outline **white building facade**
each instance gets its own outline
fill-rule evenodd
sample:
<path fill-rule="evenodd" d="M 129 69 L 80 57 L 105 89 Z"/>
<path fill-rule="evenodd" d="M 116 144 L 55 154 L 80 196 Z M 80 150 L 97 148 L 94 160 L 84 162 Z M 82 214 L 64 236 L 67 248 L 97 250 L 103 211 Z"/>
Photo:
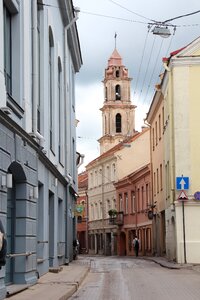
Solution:
<path fill-rule="evenodd" d="M 77 183 L 76 150 L 75 100 L 74 83 L 75 73 L 79 71 L 82 61 L 76 23 L 76 13 L 71 0 L 46 0 L 44 4 L 42 0 L 29 1 L 25 0 L 0 0 L 0 41 L 2 46 L 0 50 L 0 216 L 6 233 L 8 246 L 6 265 L 0 270 L 0 299 L 3 299 L 8 291 L 8 285 L 17 284 L 31 284 L 37 282 L 38 277 L 48 272 L 49 268 L 56 268 L 72 260 L 73 254 L 73 240 L 75 236 L 75 219 L 73 214 L 76 197 Z"/>

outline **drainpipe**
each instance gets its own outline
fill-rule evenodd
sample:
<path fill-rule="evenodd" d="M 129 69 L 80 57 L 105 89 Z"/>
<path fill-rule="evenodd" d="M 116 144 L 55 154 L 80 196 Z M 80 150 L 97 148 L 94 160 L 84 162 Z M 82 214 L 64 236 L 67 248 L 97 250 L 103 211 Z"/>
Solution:
<path fill-rule="evenodd" d="M 170 129 L 169 127 L 170 133 L 170 140 L 171 138 L 170 145 L 170 162 L 171 160 L 170 176 L 171 180 L 170 185 L 170 204 L 173 204 L 175 199 L 175 185 L 174 187 L 175 179 L 175 171 L 174 146 L 174 117 L 173 98 L 173 85 L 171 68 L 167 65 L 167 61 L 166 63 L 165 60 L 163 64 L 165 69 L 168 73 L 169 79 L 170 97 L 169 110 L 169 115 L 171 119 L 169 125 L 170 123 Z"/>
<path fill-rule="evenodd" d="M 38 94 L 38 54 L 39 56 L 38 50 L 37 29 L 37 2 L 38 1 L 34 0 L 32 2 L 31 12 L 32 24 L 32 133 L 29 135 L 33 135 L 32 136 L 40 141 L 40 146 L 42 146 L 43 148 L 44 142 L 44 138 L 37 130 L 37 114 Z"/>
<path fill-rule="evenodd" d="M 153 210 L 154 200 L 153 181 L 153 172 L 152 155 L 152 139 L 151 134 L 152 136 L 152 131 L 151 127 L 152 127 L 147 121 L 145 118 L 144 123 L 144 124 L 148 126 L 150 129 L 150 170 L 151 182 L 149 186 L 149 188 L 151 191 L 151 197 L 150 202 L 152 210 Z M 152 225 L 152 244 L 153 248 L 152 251 L 154 255 L 157 251 L 156 242 L 156 222 L 155 218 L 153 218 Z"/>

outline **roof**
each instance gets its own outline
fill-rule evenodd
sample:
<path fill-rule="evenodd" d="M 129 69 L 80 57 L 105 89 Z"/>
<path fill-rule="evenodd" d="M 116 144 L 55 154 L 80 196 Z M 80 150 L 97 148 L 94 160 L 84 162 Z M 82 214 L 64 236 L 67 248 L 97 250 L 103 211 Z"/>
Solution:
<path fill-rule="evenodd" d="M 116 48 L 115 48 L 111 56 L 108 61 L 108 66 L 122 66 L 122 59 Z"/>
<path fill-rule="evenodd" d="M 85 171 L 81 173 L 78 175 L 78 187 L 80 188 L 87 187 L 88 185 L 88 175 L 87 171 Z"/>
<path fill-rule="evenodd" d="M 91 166 L 95 163 L 101 160 L 102 159 L 110 156 L 121 149 L 125 147 L 124 144 L 130 143 L 137 139 L 138 138 L 148 130 L 150 129 L 148 128 L 144 128 L 142 132 L 138 132 L 136 131 L 134 135 L 125 139 L 121 142 L 110 149 L 102 154 L 98 157 L 90 162 L 86 167 L 86 168 Z"/>

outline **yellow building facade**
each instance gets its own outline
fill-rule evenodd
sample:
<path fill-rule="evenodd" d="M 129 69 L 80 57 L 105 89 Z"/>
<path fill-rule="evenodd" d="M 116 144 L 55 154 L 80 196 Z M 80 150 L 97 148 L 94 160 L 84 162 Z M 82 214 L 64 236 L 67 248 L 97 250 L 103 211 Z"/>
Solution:
<path fill-rule="evenodd" d="M 179 263 L 200 263 L 200 237 L 199 233 L 200 219 L 200 200 L 198 200 L 200 187 L 200 177 L 199 173 L 200 159 L 199 153 L 200 145 L 199 133 L 200 129 L 199 117 L 200 107 L 200 84 L 200 37 L 187 46 L 181 49 L 171 53 L 169 58 L 163 59 L 165 71 L 161 84 L 161 92 L 163 96 L 164 118 L 163 130 L 164 144 L 163 158 L 164 172 L 164 194 L 166 237 L 166 254 L 169 259 L 175 260 Z"/>

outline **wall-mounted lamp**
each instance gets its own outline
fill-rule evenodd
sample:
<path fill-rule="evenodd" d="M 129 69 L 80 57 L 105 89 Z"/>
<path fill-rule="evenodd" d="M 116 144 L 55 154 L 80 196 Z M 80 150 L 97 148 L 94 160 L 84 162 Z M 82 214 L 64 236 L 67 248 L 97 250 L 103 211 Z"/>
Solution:
<path fill-rule="evenodd" d="M 7 187 L 8 188 L 12 188 L 12 174 L 8 173 L 9 174 L 3 175 L 1 177 L 1 186 L 5 188 Z"/>

